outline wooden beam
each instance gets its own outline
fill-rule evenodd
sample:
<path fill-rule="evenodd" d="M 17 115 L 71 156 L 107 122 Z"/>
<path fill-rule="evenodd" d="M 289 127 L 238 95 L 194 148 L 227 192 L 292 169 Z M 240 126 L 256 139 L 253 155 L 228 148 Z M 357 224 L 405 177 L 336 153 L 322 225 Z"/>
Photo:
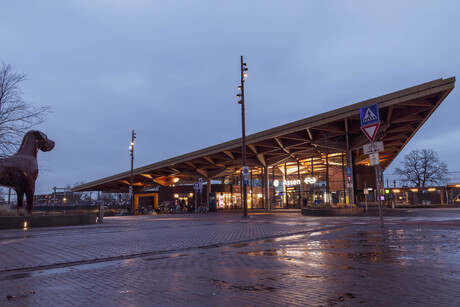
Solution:
<path fill-rule="evenodd" d="M 265 168 L 267 165 L 266 166 L 266 162 L 263 154 L 257 154 L 256 158 L 257 156 L 257 158 Z"/>
<path fill-rule="evenodd" d="M 247 145 L 247 147 L 249 147 L 253 152 L 253 153 L 257 155 L 258 154 L 257 150 L 255 146 L 251 144 Z"/>
<path fill-rule="evenodd" d="M 412 114 L 393 120 L 393 123 L 397 123 L 412 122 L 420 122 L 424 120 L 425 118 L 425 117 L 418 114 Z"/>
<path fill-rule="evenodd" d="M 212 158 L 208 156 L 204 156 L 203 159 L 210 163 L 214 165 L 216 164 Z"/>
<path fill-rule="evenodd" d="M 143 176 L 150 179 L 154 179 L 153 178 L 150 174 L 140 174 L 138 175 Z"/>
<path fill-rule="evenodd" d="M 206 170 L 200 169 L 196 169 L 197 172 L 203 176 L 207 178 L 209 178 L 208 176 L 208 172 Z"/>
<path fill-rule="evenodd" d="M 283 135 L 283 139 L 289 139 L 301 141 L 308 141 L 308 137 L 305 133 L 304 131 L 297 131 L 299 132 L 295 132 Z"/>
<path fill-rule="evenodd" d="M 222 151 L 230 158 L 233 160 L 235 160 L 235 157 L 232 152 L 231 152 L 227 150 Z"/>
<path fill-rule="evenodd" d="M 185 163 L 184 161 L 185 164 L 195 169 L 197 168 L 196 164 L 186 161 Z"/>
<path fill-rule="evenodd" d="M 313 136 L 310 128 L 305 129 L 307 130 L 308 135 L 310 139 L 311 142 L 313 140 Z"/>
<path fill-rule="evenodd" d="M 284 157 L 279 157 L 268 159 L 266 159 L 267 166 L 270 166 L 287 162 L 292 162 L 297 161 L 296 159 L 291 157 L 292 156 L 282 156 Z"/>
<path fill-rule="evenodd" d="M 391 121 L 391 119 L 394 107 L 393 106 L 393 105 L 389 107 L 388 111 L 387 118 L 386 122 L 390 123 Z"/>
<path fill-rule="evenodd" d="M 285 151 L 287 153 L 293 158 L 296 159 L 294 155 L 292 154 L 291 153 L 289 149 L 284 147 L 283 144 L 282 140 L 281 140 L 277 137 L 275 137 L 275 139 L 279 145 L 281 149 Z"/>
<path fill-rule="evenodd" d="M 173 172 L 177 174 L 181 172 L 177 169 L 171 166 L 167 167 L 173 171 Z"/>
<path fill-rule="evenodd" d="M 313 129 L 318 130 L 326 131 L 331 132 L 336 132 L 342 134 L 344 133 L 344 130 L 337 126 L 333 124 L 324 124 L 319 126 L 313 127 L 312 127 Z"/>
<path fill-rule="evenodd" d="M 318 141 L 312 141 L 311 144 L 317 146 L 326 148 L 335 149 L 340 151 L 344 151 L 347 150 L 346 142 L 342 141 L 333 141 L 325 140 L 327 141 L 322 141 L 316 140 Z"/>
<path fill-rule="evenodd" d="M 413 123 L 411 123 L 397 127 L 391 126 L 393 127 L 386 132 L 390 133 L 401 132 L 405 132 L 409 131 L 411 132 L 415 130 L 416 128 Z"/>

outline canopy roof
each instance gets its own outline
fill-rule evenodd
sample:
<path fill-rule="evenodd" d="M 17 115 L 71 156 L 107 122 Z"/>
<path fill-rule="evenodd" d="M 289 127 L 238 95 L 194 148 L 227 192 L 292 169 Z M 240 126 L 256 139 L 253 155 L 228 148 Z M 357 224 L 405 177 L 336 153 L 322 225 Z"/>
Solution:
<path fill-rule="evenodd" d="M 369 164 L 368 155 L 364 155 L 362 146 L 370 142 L 361 130 L 360 109 L 378 102 L 381 124 L 374 141 L 383 141 L 385 149 L 380 155 L 380 166 L 385 170 L 430 116 L 454 88 L 455 76 L 447 79 L 439 79 L 341 108 L 250 135 L 246 136 L 247 152 L 247 165 L 254 167 L 268 167 L 282 163 L 294 163 L 314 160 L 315 170 L 325 163 L 324 154 L 341 153 L 348 149 L 352 151 L 355 165 Z M 134 185 L 137 190 L 145 190 L 158 185 L 169 185 L 177 182 L 190 183 L 200 177 L 209 178 L 219 178 L 235 173 L 241 169 L 242 161 L 242 140 L 241 138 L 230 141 L 134 169 Z M 128 171 L 75 187 L 72 191 L 128 192 L 131 172 Z"/>

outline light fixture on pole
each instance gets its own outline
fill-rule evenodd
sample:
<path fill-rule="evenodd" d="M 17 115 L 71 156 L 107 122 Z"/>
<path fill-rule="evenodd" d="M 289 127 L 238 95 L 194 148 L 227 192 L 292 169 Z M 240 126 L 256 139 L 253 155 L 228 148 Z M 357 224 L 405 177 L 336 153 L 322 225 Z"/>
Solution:
<path fill-rule="evenodd" d="M 134 130 L 132 130 L 132 140 L 129 150 L 131 158 L 131 175 L 129 191 L 129 195 L 131 210 L 134 210 L 133 190 L 133 169 L 134 151 L 134 145 L 136 137 Z"/>
<path fill-rule="evenodd" d="M 242 124 L 242 163 L 243 185 L 243 216 L 246 217 L 248 216 L 247 199 L 247 192 L 248 174 L 249 176 L 248 168 L 246 165 L 246 151 L 245 128 L 245 123 L 244 90 L 244 82 L 247 75 L 248 68 L 246 67 L 246 63 L 243 62 L 243 56 L 241 56 L 241 85 L 237 87 L 239 91 L 236 95 L 239 99 L 238 103 L 241 104 Z"/>

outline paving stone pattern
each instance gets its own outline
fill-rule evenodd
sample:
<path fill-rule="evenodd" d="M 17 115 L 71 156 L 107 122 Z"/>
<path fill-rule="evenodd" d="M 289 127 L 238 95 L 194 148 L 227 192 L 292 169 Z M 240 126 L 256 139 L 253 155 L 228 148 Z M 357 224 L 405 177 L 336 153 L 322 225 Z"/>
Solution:
<path fill-rule="evenodd" d="M 451 210 L 447 215 L 442 211 L 427 214 L 417 211 L 408 215 L 386 217 L 386 228 L 380 229 L 377 217 L 355 217 L 313 218 L 290 214 L 254 215 L 244 220 L 237 214 L 202 215 L 196 218 L 187 216 L 131 217 L 106 219 L 104 224 L 95 226 L 2 231 L 0 237 L 0 306 L 287 306 L 460 306 L 460 210 Z"/>

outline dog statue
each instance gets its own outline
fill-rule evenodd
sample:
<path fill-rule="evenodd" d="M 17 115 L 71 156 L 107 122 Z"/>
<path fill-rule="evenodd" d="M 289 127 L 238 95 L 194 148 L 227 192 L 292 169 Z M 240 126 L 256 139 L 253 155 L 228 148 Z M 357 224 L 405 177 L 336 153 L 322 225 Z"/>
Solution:
<path fill-rule="evenodd" d="M 18 151 L 12 156 L 0 159 L 0 185 L 1 185 L 13 188 L 17 194 L 17 205 L 18 209 L 23 207 L 24 195 L 25 193 L 27 200 L 27 206 L 28 214 L 32 212 L 33 205 L 34 201 L 35 183 L 39 173 L 37 159 L 38 150 L 41 150 L 45 152 L 52 150 L 55 146 L 55 142 L 48 139 L 47 135 L 40 131 L 34 130 L 26 133 L 24 137 L 21 145 Z"/>

